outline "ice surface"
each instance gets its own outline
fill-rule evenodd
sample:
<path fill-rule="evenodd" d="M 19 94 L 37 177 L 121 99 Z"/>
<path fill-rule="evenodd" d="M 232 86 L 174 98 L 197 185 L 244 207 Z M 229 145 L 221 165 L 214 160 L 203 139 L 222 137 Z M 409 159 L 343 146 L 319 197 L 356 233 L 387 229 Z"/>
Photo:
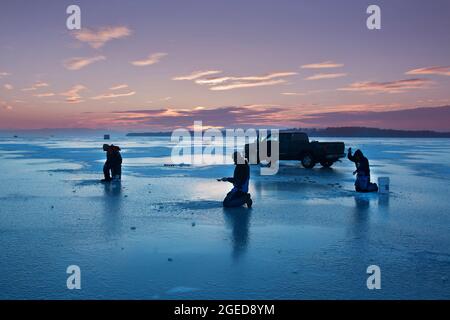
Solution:
<path fill-rule="evenodd" d="M 123 183 L 106 185 L 99 183 L 104 155 L 101 149 L 104 140 L 100 136 L 92 138 L 38 138 L 34 137 L 0 138 L 0 298 L 71 298 L 90 299 L 94 298 L 169 299 L 187 298 L 250 299 L 347 299 L 450 298 L 450 201 L 450 141 L 445 139 L 318 139 L 344 141 L 348 147 L 361 148 L 371 162 L 373 182 L 380 176 L 390 177 L 391 195 L 357 194 L 353 191 L 353 163 L 344 161 L 329 169 L 303 169 L 298 162 L 282 162 L 276 176 L 260 176 L 258 166 L 252 166 L 250 191 L 254 202 L 253 209 L 223 209 L 221 202 L 231 185 L 214 179 L 232 175 L 233 167 L 229 165 L 170 167 L 164 166 L 170 158 L 172 144 L 166 137 L 115 137 L 107 143 L 119 144 L 124 152 Z M 382 275 L 382 290 L 371 291 L 366 288 L 366 268 L 372 264 L 380 265 Z M 73 264 L 80 266 L 82 274 L 82 290 L 66 289 L 66 267 Z"/>

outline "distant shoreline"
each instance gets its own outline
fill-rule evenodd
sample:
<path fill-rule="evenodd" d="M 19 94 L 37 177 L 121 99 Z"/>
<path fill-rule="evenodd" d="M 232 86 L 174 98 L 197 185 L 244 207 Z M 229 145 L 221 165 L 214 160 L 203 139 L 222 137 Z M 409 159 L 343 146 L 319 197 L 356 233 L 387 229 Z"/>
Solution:
<path fill-rule="evenodd" d="M 287 130 L 303 132 L 307 133 L 310 137 L 336 137 L 349 138 L 353 137 L 358 138 L 450 138 L 450 132 L 441 132 L 429 130 L 404 130 L 384 129 L 365 127 L 330 127 L 328 128 L 290 128 L 278 129 L 282 132 Z M 147 132 L 131 132 L 127 133 L 122 131 L 103 129 L 96 129 L 74 128 L 71 129 L 59 128 L 54 129 L 8 130 L 0 130 L 0 136 L 3 138 L 10 136 L 10 138 L 28 136 L 48 136 L 52 137 L 71 136 L 90 136 L 95 135 L 103 138 L 104 134 L 109 134 L 113 137 L 123 136 L 134 137 L 170 137 L 173 131 Z M 224 132 L 225 128 L 220 131 Z"/>
<path fill-rule="evenodd" d="M 416 131 L 410 130 L 401 130 L 385 129 L 361 127 L 338 127 L 334 128 L 316 129 L 306 128 L 284 129 L 280 129 L 280 133 L 287 130 L 294 130 L 307 133 L 309 136 L 318 137 L 348 137 L 371 138 L 450 138 L 450 132 L 440 132 L 425 130 Z M 164 136 L 171 136 L 172 132 L 134 132 L 126 134 L 126 136 L 133 137 Z"/>

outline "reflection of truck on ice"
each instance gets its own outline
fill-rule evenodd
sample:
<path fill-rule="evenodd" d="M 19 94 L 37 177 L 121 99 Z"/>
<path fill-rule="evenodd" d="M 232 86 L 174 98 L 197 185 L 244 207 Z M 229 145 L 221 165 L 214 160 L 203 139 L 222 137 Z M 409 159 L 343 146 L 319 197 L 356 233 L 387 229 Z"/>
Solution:
<path fill-rule="evenodd" d="M 266 161 L 269 159 L 260 159 L 259 151 L 261 146 L 265 145 L 267 142 L 267 154 L 270 159 L 271 153 L 271 148 L 272 144 L 278 144 L 279 150 L 279 160 L 300 160 L 304 168 L 313 168 L 318 162 L 324 167 L 329 167 L 333 165 L 333 163 L 346 156 L 345 153 L 345 144 L 342 142 L 327 142 L 309 141 L 308 134 L 296 131 L 284 131 L 279 133 L 278 137 L 276 139 L 270 135 L 263 137 L 258 136 L 257 143 L 256 141 L 250 144 L 246 144 L 244 148 L 245 152 L 245 156 L 252 163 L 251 159 L 256 159 L 256 163 L 260 163 L 262 161 Z M 256 152 L 256 156 L 249 153 L 251 152 Z M 262 154 L 266 154 L 266 152 L 262 152 Z"/>

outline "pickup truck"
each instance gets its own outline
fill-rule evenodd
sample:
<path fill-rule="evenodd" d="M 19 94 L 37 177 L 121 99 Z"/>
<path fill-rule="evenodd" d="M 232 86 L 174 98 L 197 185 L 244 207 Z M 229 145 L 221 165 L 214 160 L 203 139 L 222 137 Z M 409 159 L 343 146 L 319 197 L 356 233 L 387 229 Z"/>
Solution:
<path fill-rule="evenodd" d="M 257 150 L 257 156 L 256 157 L 258 165 L 261 162 L 269 159 L 260 159 L 259 151 L 260 143 L 267 143 L 267 153 L 270 158 L 271 154 L 271 146 L 277 143 L 279 148 L 279 160 L 300 160 L 304 168 L 313 168 L 318 162 L 324 167 L 331 167 L 333 163 L 346 156 L 345 153 L 345 144 L 342 142 L 327 142 L 309 141 L 309 136 L 305 133 L 294 131 L 283 131 L 278 134 L 278 138 L 276 141 L 270 134 L 265 137 L 258 136 L 257 140 L 251 144 L 247 144 L 244 146 L 245 158 L 250 159 L 249 154 L 250 150 Z"/>

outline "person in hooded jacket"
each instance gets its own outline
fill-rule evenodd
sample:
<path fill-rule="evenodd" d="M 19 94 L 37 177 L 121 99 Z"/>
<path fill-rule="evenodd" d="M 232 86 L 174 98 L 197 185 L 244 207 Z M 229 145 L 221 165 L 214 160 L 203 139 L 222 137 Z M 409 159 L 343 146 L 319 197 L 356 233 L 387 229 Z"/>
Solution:
<path fill-rule="evenodd" d="M 370 183 L 370 167 L 368 159 L 364 156 L 361 150 L 356 150 L 352 156 L 352 150 L 350 147 L 348 150 L 348 159 L 355 163 L 356 169 L 353 173 L 355 175 L 356 173 L 355 190 L 358 192 L 378 192 L 378 187 L 376 183 Z"/>
<path fill-rule="evenodd" d="M 222 181 L 230 182 L 234 185 L 232 189 L 227 195 L 223 201 L 223 207 L 239 207 L 245 204 L 250 209 L 253 203 L 250 193 L 248 193 L 249 182 L 250 176 L 250 169 L 247 160 L 238 152 L 233 152 L 233 159 L 235 166 L 233 177 L 225 177 L 217 180 Z"/>
<path fill-rule="evenodd" d="M 106 157 L 107 159 L 103 167 L 104 179 L 101 181 L 108 182 L 114 179 L 121 180 L 121 173 L 122 157 L 120 151 L 120 147 L 112 145 L 104 144 L 103 149 L 106 153 Z"/>

